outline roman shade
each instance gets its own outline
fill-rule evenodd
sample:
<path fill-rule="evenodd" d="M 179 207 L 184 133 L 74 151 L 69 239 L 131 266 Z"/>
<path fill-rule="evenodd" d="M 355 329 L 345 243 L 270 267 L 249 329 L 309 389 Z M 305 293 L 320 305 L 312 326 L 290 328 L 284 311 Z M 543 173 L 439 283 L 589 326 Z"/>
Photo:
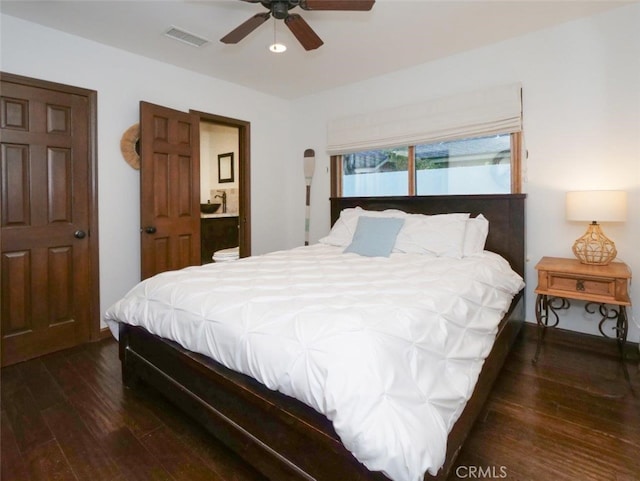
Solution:
<path fill-rule="evenodd" d="M 513 83 L 461 94 L 438 98 L 375 112 L 333 120 L 328 123 L 327 153 L 334 155 L 369 150 L 422 144 L 454 139 L 478 137 L 499 134 L 518 132 L 522 130 L 522 99 L 520 83 Z"/>

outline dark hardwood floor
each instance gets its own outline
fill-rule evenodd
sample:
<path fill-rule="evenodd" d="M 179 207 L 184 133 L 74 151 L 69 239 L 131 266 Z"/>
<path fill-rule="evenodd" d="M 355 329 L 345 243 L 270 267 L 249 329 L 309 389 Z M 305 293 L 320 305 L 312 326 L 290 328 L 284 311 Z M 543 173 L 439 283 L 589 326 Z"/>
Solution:
<path fill-rule="evenodd" d="M 1 372 L 1 480 L 8 481 L 62 480 L 96 481 L 154 480 L 265 481 L 262 477 L 152 390 L 142 386 L 136 390 L 124 389 L 121 383 L 117 344 L 108 339 L 5 368 Z M 449 479 L 568 480 L 640 480 L 640 373 L 637 361 L 627 361 L 629 382 L 625 377 L 614 345 L 603 339 L 558 330 L 550 331 L 537 366 L 531 363 L 535 348 L 535 332 L 529 325 L 519 339 L 498 380 L 482 416 L 475 426 Z"/>

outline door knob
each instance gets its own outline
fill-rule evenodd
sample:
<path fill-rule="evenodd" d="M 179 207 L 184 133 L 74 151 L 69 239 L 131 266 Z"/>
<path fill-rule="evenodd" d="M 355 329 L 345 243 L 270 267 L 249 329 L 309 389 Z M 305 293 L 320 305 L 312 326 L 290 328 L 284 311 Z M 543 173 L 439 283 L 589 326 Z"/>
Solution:
<path fill-rule="evenodd" d="M 145 231 L 145 232 L 149 234 L 153 234 L 156 233 L 156 228 L 153 226 L 148 226 L 144 229 Z"/>
<path fill-rule="evenodd" d="M 86 232 L 82 230 L 78 230 L 74 232 L 74 237 L 78 239 L 82 239 L 86 237 Z"/>

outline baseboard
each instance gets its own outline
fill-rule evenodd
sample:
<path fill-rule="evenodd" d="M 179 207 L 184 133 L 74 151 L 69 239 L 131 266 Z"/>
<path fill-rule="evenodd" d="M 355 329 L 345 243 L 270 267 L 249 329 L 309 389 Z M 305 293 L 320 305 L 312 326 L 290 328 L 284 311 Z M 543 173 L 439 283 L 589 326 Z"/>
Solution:
<path fill-rule="evenodd" d="M 109 328 L 107 327 L 103 327 L 105 328 L 101 328 L 99 332 L 98 337 L 95 341 L 100 341 L 108 338 L 113 337 L 111 332 Z"/>
<path fill-rule="evenodd" d="M 555 327 L 547 329 L 544 342 L 547 343 L 566 346 L 596 353 L 604 355 L 619 356 L 619 352 L 617 343 L 614 339 L 610 339 L 600 335 L 579 332 L 561 328 Z M 625 359 L 629 361 L 636 361 L 640 360 L 639 344 L 636 342 L 627 341 L 625 345 Z M 536 342 L 538 333 L 536 323 L 529 322 L 525 322 L 522 331 L 522 335 L 525 339 Z"/>

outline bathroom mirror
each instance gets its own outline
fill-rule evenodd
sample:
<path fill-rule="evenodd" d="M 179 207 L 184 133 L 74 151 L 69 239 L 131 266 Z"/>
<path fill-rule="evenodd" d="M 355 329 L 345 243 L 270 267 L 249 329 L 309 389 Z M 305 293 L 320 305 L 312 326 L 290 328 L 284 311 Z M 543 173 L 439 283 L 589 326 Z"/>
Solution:
<path fill-rule="evenodd" d="M 230 153 L 218 154 L 218 183 L 225 183 L 234 182 L 234 156 L 233 152 L 228 152 Z"/>
<path fill-rule="evenodd" d="M 210 122 L 201 122 L 200 128 L 201 184 L 201 204 L 220 202 L 222 193 L 226 194 L 227 208 L 225 213 L 238 213 L 239 197 L 239 184 L 238 180 L 239 168 L 238 162 L 239 140 L 239 131 L 238 127 L 217 124 Z M 217 213 L 222 214 L 224 209 L 220 208 Z"/>

